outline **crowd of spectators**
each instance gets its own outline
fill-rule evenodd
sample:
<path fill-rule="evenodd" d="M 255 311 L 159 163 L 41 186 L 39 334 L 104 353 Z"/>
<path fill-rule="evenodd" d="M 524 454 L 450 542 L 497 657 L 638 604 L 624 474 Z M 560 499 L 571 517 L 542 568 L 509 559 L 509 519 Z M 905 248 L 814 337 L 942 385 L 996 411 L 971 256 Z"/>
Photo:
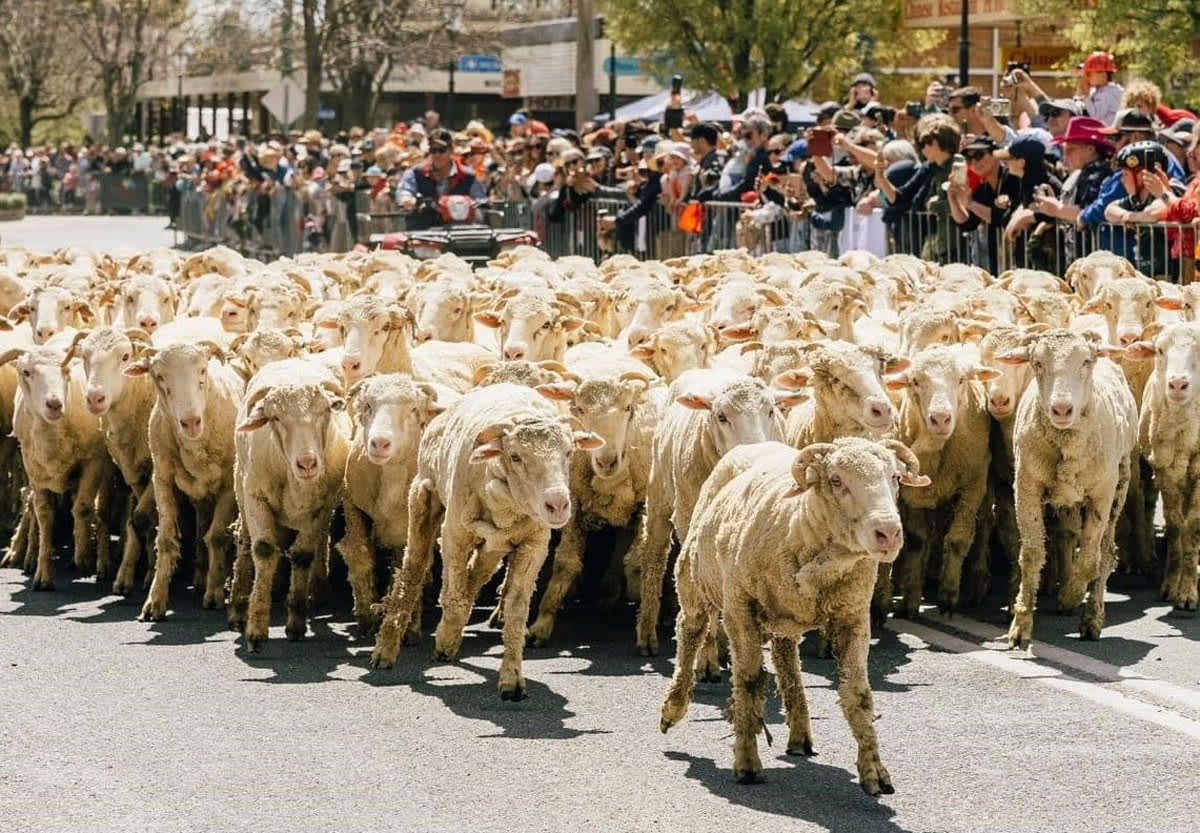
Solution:
<path fill-rule="evenodd" d="M 633 251 L 661 258 L 728 246 L 783 250 L 859 248 L 908 251 L 933 260 L 975 261 L 996 273 L 1014 265 L 1056 269 L 1096 247 L 1121 251 L 1150 274 L 1191 274 L 1197 252 L 1193 225 L 1200 216 L 1200 130 L 1194 113 L 1166 106 L 1156 85 L 1139 79 L 1118 86 L 1112 56 L 1097 51 L 1081 63 L 1074 96 L 1050 97 L 1021 66 L 1010 66 L 995 100 L 976 89 L 934 80 L 922 100 L 892 108 L 879 100 L 874 77 L 862 72 L 853 79 L 843 101 L 818 105 L 813 124 L 793 125 L 780 104 L 747 110 L 727 124 L 700 122 L 688 110 L 662 122 L 616 121 L 555 130 L 521 109 L 495 130 L 479 120 L 449 131 L 434 111 L 388 128 L 355 128 L 328 137 L 313 129 L 266 137 L 190 142 L 178 135 L 162 147 L 100 148 L 94 144 L 9 150 L 0 161 L 1 187 L 27 193 L 30 204 L 95 210 L 95 173 L 143 173 L 165 197 L 172 224 L 179 222 L 184 193 L 203 195 L 207 207 L 221 200 L 225 225 L 245 241 L 261 234 L 284 202 L 306 249 L 342 249 L 361 239 L 360 217 L 403 217 L 409 228 L 440 221 L 433 205 L 441 194 L 470 194 L 479 205 L 532 224 L 554 253 Z M 679 108 L 678 92 L 667 106 Z"/>

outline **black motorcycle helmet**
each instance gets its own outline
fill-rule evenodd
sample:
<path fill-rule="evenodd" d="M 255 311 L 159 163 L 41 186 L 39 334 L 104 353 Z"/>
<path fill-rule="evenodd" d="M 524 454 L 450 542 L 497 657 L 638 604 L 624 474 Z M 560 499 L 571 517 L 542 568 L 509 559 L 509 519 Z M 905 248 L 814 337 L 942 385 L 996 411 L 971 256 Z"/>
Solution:
<path fill-rule="evenodd" d="M 1155 141 L 1141 141 L 1126 146 L 1119 151 L 1116 161 L 1119 169 L 1123 170 L 1138 171 L 1153 170 L 1156 166 L 1165 171 L 1167 167 L 1166 152 L 1162 145 Z"/>

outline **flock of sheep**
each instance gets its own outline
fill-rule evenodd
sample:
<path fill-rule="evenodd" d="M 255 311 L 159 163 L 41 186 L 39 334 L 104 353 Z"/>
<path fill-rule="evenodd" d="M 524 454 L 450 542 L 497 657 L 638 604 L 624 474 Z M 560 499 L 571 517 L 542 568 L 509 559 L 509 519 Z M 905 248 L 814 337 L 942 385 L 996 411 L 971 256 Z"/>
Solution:
<path fill-rule="evenodd" d="M 839 699 L 857 742 L 860 785 L 873 796 L 894 789 L 879 756 L 866 668 L 870 630 L 891 612 L 912 618 L 926 601 L 946 611 L 983 604 L 996 585 L 1012 605 L 1011 645 L 1029 646 L 1039 587 L 1066 610 L 1082 607 L 1081 635 L 1096 640 L 1104 624 L 1104 585 L 1116 566 L 1160 578 L 1165 599 L 1195 610 L 1200 519 L 1200 398 L 1194 396 L 1200 364 L 1199 292 L 1143 278 L 1123 257 L 1098 252 L 1075 262 L 1063 277 L 1026 269 L 995 277 L 974 266 L 937 266 L 909 256 L 720 253 L 665 261 L 557 259 L 524 247 L 476 270 L 450 255 L 422 263 L 393 252 L 303 256 L 266 265 L 221 247 L 190 255 L 159 249 L 122 257 L 69 249 L 46 255 L 0 249 L 0 455 L 9 460 L 0 498 L 15 524 L 6 562 L 32 574 L 34 589 L 52 589 L 57 547 L 70 532 L 75 569 L 111 580 L 116 594 L 149 587 L 141 618 L 162 620 L 184 551 L 206 608 L 223 608 L 251 652 L 265 646 L 279 561 L 287 559 L 286 636 L 304 637 L 310 601 L 326 589 L 331 545 L 345 563 L 360 633 L 376 637 L 371 666 L 384 669 L 422 635 L 420 617 L 436 544 L 442 558 L 435 657 L 453 661 L 482 588 L 505 567 L 492 623 L 502 628 L 501 698 L 523 698 L 522 649 L 551 641 L 557 613 L 579 582 L 589 532 L 608 527 L 617 531 L 601 594 L 638 601 L 636 644 L 646 656 L 658 652 L 660 615 L 673 539 L 680 544 L 675 566 L 677 664 L 661 712 L 663 732 L 684 717 L 696 683 L 731 665 L 736 778 L 762 780 L 757 748 L 767 685 L 761 646 L 768 642 L 787 717 L 789 754 L 812 754 L 812 736 L 799 667 L 798 640 L 813 629 L 837 659 Z M 1165 563 L 1156 557 L 1151 516 L 1161 493 L 1167 526 Z M 552 572 L 529 623 L 538 572 L 552 553 Z"/>

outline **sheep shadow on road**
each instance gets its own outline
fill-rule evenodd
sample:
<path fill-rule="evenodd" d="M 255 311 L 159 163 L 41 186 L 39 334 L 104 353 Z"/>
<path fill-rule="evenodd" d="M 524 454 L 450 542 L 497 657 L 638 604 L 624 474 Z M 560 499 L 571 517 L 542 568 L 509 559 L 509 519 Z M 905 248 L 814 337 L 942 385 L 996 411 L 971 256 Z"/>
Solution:
<path fill-rule="evenodd" d="M 808 821 L 832 833 L 910 833 L 892 821 L 895 813 L 887 804 L 887 796 L 875 800 L 863 793 L 852 773 L 839 767 L 821 764 L 810 758 L 779 758 L 793 763 L 792 767 L 768 768 L 766 784 L 744 785 L 735 782 L 730 768 L 718 766 L 715 761 L 669 750 L 665 755 L 669 760 L 687 764 L 684 776 L 701 784 L 713 794 L 730 803 L 760 812 Z"/>

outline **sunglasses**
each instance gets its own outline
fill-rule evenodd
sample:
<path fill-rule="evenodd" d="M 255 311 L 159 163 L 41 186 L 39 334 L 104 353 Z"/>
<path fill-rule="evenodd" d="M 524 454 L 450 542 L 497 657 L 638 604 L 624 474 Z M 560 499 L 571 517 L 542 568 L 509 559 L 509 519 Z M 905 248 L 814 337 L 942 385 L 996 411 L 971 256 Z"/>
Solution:
<path fill-rule="evenodd" d="M 449 148 L 442 146 L 431 146 L 429 150 L 430 153 L 436 155 L 446 154 L 449 153 Z"/>
<path fill-rule="evenodd" d="M 974 151 L 965 151 L 963 155 L 967 161 L 978 161 L 983 159 L 990 155 L 990 151 L 976 150 Z"/>
<path fill-rule="evenodd" d="M 783 153 L 783 149 L 775 148 L 767 150 L 768 155 L 779 155 Z"/>
<path fill-rule="evenodd" d="M 951 105 L 947 108 L 949 113 L 954 114 L 960 112 L 965 108 L 960 105 Z"/>
<path fill-rule="evenodd" d="M 1055 109 L 1051 109 L 1046 111 L 1046 118 L 1058 118 L 1069 114 L 1069 111 Z"/>

